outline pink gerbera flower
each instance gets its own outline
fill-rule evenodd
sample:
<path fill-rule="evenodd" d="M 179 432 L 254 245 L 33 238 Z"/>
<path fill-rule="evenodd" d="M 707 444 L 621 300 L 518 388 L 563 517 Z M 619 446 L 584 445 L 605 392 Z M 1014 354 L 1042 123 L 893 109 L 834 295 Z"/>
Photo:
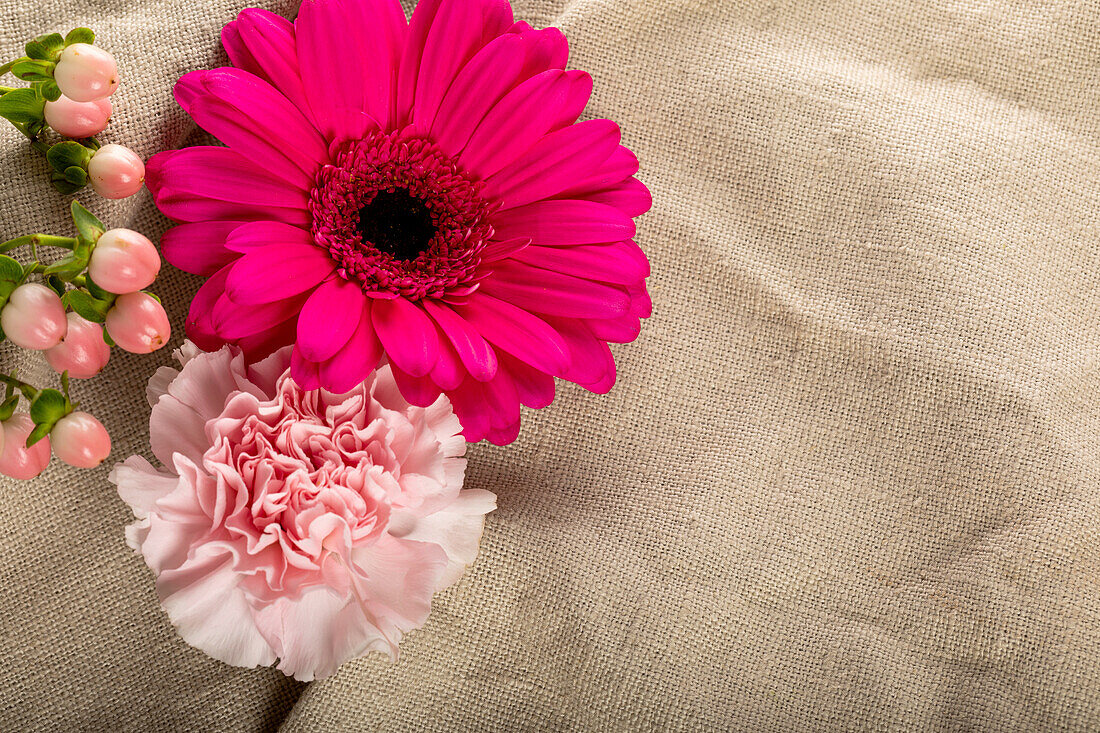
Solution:
<path fill-rule="evenodd" d="M 385 358 L 404 397 L 415 405 L 430 405 L 443 392 L 453 404 L 467 439 L 508 443 L 518 434 L 520 403 L 538 409 L 553 401 L 555 376 L 603 393 L 613 385 L 616 367 L 606 342 L 631 342 L 651 308 L 645 285 L 649 262 L 634 241 L 634 218 L 650 209 L 650 194 L 633 176 L 639 165 L 610 119 L 578 121 L 593 87 L 586 72 L 564 70 L 568 47 L 561 32 L 514 22 L 506 0 L 422 0 L 407 23 L 397 0 L 305 0 L 294 23 L 260 9 L 246 10 L 223 30 L 222 40 L 235 67 L 188 73 L 176 84 L 175 97 L 196 122 L 229 147 L 196 147 L 157 154 L 148 165 L 147 182 L 162 213 L 183 224 L 164 235 L 164 256 L 178 268 L 209 277 L 190 306 L 188 334 L 205 350 L 237 342 L 253 360 L 293 343 L 293 376 L 300 386 L 342 392 L 359 383 Z"/>

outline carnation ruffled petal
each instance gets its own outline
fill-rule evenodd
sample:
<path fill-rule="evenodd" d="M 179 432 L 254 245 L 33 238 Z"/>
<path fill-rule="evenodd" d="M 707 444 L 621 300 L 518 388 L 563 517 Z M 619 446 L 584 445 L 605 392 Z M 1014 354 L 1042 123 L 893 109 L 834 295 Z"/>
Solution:
<path fill-rule="evenodd" d="M 433 594 L 455 581 L 475 556 L 485 514 L 495 506 L 491 493 L 462 490 L 465 444 L 449 402 L 441 396 L 425 408 L 411 406 L 398 390 L 392 370 L 385 366 L 342 394 L 304 391 L 288 368 L 292 354 L 287 348 L 248 368 L 238 349 L 226 347 L 213 354 L 181 353 L 182 367 L 154 409 L 149 429 L 162 442 L 178 426 L 180 410 L 190 410 L 200 430 L 155 447 L 166 469 L 158 470 L 138 457 L 118 466 L 111 476 L 138 519 L 126 534 L 156 575 L 162 603 L 184 639 L 216 658 L 240 666 L 268 665 L 280 658 L 279 669 L 304 681 L 329 675 L 343 662 L 375 649 L 393 656 L 404 633 L 425 623 Z"/>

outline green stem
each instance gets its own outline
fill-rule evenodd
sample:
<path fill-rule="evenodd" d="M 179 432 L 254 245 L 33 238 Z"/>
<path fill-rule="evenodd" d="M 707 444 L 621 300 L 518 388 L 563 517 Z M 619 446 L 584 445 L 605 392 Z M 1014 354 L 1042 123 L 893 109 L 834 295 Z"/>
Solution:
<path fill-rule="evenodd" d="M 39 390 L 32 385 L 24 382 L 11 375 L 0 373 L 0 382 L 22 392 L 28 399 L 33 399 Z"/>
<path fill-rule="evenodd" d="M 36 234 L 26 235 L 0 243 L 0 253 L 7 252 L 20 247 L 29 245 L 33 247 L 42 246 L 56 247 L 71 250 L 77 245 L 77 238 L 67 237 L 63 237 L 38 233 L 40 234 Z"/>

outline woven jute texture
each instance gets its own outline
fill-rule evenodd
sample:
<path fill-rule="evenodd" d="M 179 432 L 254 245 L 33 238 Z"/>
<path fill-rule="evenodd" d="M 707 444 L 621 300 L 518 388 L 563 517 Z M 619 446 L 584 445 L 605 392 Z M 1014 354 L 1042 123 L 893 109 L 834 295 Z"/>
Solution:
<path fill-rule="evenodd" d="M 616 348 L 620 383 L 604 398 L 563 384 L 552 408 L 525 415 L 521 438 L 509 448 L 473 447 L 466 485 L 496 491 L 500 507 L 488 520 L 480 558 L 460 584 L 439 597 L 427 626 L 406 639 L 397 664 L 369 657 L 305 688 L 273 672 L 226 668 L 180 642 L 157 603 L 150 573 L 122 542 L 128 513 L 101 471 L 78 472 L 56 465 L 34 483 L 1 482 L 0 728 L 14 730 L 252 731 L 619 730 L 1100 730 L 1100 4 L 1087 0 L 573 0 L 519 0 L 516 16 L 565 30 L 574 65 L 595 76 L 590 114 L 619 120 L 656 203 L 639 224 L 638 240 L 652 259 L 655 312 L 636 343 Z M 169 95 L 179 73 L 222 63 L 217 30 L 242 7 L 229 0 L 102 0 L 80 8 L 61 0 L 0 0 L 0 41 L 12 54 L 32 34 L 89 23 L 119 58 L 125 78 L 108 138 L 150 153 L 184 143 L 194 130 Z M 80 400 L 112 430 L 117 457 L 148 452 L 143 384 L 167 352 L 148 357 L 115 356 L 102 377 L 77 388 Z M 7 130 L 0 139 L 2 235 L 65 230 L 64 201 L 42 183 L 42 164 Z M 145 195 L 113 206 L 88 193 L 81 198 L 113 226 L 132 226 L 156 237 L 166 225 Z M 197 281 L 167 268 L 158 288 L 178 326 Z M 24 373 L 46 380 L 42 362 L 24 358 Z M 268 6 L 292 15 L 293 2 Z"/>

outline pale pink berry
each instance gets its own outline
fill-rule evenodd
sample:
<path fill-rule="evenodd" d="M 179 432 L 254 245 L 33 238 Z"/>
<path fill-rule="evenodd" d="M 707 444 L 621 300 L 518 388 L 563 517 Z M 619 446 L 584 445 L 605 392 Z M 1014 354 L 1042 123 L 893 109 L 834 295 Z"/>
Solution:
<path fill-rule="evenodd" d="M 94 468 L 107 458 L 111 450 L 111 439 L 105 428 L 94 416 L 82 411 L 75 411 L 58 420 L 50 434 L 54 454 L 62 461 L 78 468 Z"/>
<path fill-rule="evenodd" d="M 167 315 L 160 303 L 154 297 L 142 292 L 120 295 L 116 300 L 113 307 L 108 311 L 105 322 L 108 334 L 120 348 L 132 353 L 149 353 L 157 350 L 167 343 L 172 333 Z"/>
<path fill-rule="evenodd" d="M 26 447 L 26 439 L 35 426 L 30 416 L 25 413 L 16 413 L 2 423 L 3 443 L 0 453 L 0 472 L 12 478 L 24 480 L 33 478 L 41 473 L 50 462 L 50 437 L 44 437 L 29 448 Z"/>
<path fill-rule="evenodd" d="M 140 233 L 127 229 L 113 229 L 106 232 L 97 240 L 89 261 L 88 272 L 95 284 L 112 293 L 123 294 L 139 291 L 151 285 L 159 272 L 161 260 L 154 243 Z"/>
<path fill-rule="evenodd" d="M 59 296 L 52 289 L 37 283 L 26 283 L 14 289 L 0 314 L 0 326 L 9 340 L 21 348 L 33 350 L 44 350 L 55 346 L 61 342 L 67 331 L 67 322 L 64 307 Z"/>
<path fill-rule="evenodd" d="M 102 326 L 87 320 L 72 311 L 67 316 L 68 327 L 66 335 L 60 344 L 44 351 L 45 358 L 52 368 L 59 373 L 68 371 L 70 377 L 83 379 L 92 377 L 104 368 L 109 359 L 110 349 L 103 337 Z"/>
<path fill-rule="evenodd" d="M 96 193 L 108 199 L 122 199 L 137 193 L 143 185 L 145 173 L 144 163 L 136 153 L 126 147 L 115 144 L 107 144 L 98 149 L 93 155 L 88 164 L 88 172 L 89 184 Z"/>
<path fill-rule="evenodd" d="M 118 87 L 119 82 L 116 62 L 112 55 L 99 47 L 84 43 L 76 43 L 64 48 L 54 70 L 54 80 L 64 95 L 77 102 L 89 102 L 109 97 Z"/>
<path fill-rule="evenodd" d="M 87 102 L 77 102 L 63 95 L 57 101 L 45 101 L 44 114 L 46 123 L 58 133 L 71 138 L 85 138 L 94 136 L 105 130 L 112 112 L 112 106 L 109 98 Z"/>

